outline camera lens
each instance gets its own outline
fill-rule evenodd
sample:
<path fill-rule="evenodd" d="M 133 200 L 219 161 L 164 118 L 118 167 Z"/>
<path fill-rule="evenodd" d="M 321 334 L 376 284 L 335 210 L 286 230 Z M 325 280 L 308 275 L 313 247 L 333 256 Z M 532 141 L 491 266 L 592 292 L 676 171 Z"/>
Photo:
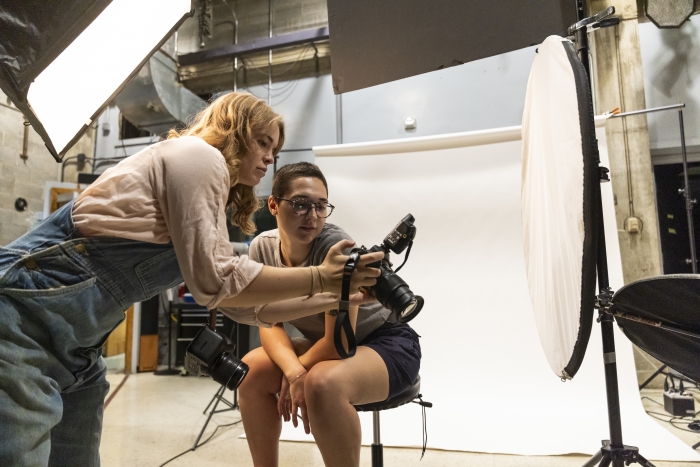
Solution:
<path fill-rule="evenodd" d="M 402 323 L 406 323 L 415 317 L 421 309 L 423 305 L 423 300 L 420 296 L 415 296 L 406 283 L 389 268 L 382 264 L 380 268 L 382 272 L 375 285 L 370 289 L 382 305 L 393 312 L 396 316 L 398 321 Z"/>
<path fill-rule="evenodd" d="M 214 380 L 220 384 L 225 385 L 230 390 L 235 390 L 241 383 L 249 371 L 249 366 L 230 353 L 224 352 L 209 369 L 209 373 Z"/>
<path fill-rule="evenodd" d="M 422 297 L 418 296 L 414 296 L 416 297 L 410 301 L 408 305 L 400 314 L 398 318 L 400 322 L 405 323 L 413 319 L 418 313 L 422 308 L 424 302 Z"/>

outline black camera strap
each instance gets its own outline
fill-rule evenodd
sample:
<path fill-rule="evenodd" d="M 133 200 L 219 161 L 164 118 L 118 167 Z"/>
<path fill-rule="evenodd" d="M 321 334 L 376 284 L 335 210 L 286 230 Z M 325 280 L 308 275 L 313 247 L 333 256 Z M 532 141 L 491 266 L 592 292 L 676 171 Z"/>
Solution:
<path fill-rule="evenodd" d="M 345 264 L 342 282 L 341 295 L 338 312 L 334 329 L 334 344 L 337 352 L 343 359 L 351 357 L 355 355 L 357 346 L 356 337 L 351 325 L 349 317 L 349 299 L 350 285 L 352 274 L 357 265 L 357 261 L 360 256 L 358 252 L 353 252 Z M 348 346 L 348 351 L 346 352 L 343 346 L 342 337 L 344 331 Z"/>

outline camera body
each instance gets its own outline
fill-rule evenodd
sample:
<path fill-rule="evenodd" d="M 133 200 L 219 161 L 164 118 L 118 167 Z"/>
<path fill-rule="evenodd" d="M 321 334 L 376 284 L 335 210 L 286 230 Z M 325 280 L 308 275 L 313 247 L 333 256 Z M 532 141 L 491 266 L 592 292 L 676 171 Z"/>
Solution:
<path fill-rule="evenodd" d="M 217 382 L 226 386 L 229 390 L 234 390 L 238 387 L 249 371 L 248 365 L 241 361 L 232 354 L 234 347 L 233 343 L 222 334 L 204 326 L 197 334 L 188 347 L 185 356 L 185 370 L 196 376 L 210 376 Z"/>
<path fill-rule="evenodd" d="M 390 261 L 390 253 L 399 254 L 409 247 L 406 257 L 407 260 L 413 240 L 416 234 L 417 230 L 414 224 L 415 218 L 408 213 L 385 238 L 381 245 L 376 245 L 368 249 L 363 247 L 353 249 L 352 252 L 356 252 L 361 255 L 380 251 L 384 252 L 384 258 L 378 262 L 367 265 L 380 269 L 381 273 L 375 285 L 368 289 L 385 308 L 389 309 L 395 316 L 398 322 L 405 323 L 413 319 L 421 310 L 424 303 L 423 297 L 414 295 L 407 284 L 396 274 Z"/>

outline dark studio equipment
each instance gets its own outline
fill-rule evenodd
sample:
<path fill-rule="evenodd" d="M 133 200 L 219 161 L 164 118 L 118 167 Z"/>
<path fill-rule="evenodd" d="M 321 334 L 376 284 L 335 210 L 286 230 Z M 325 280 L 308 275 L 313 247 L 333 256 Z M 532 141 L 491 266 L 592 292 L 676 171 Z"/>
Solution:
<path fill-rule="evenodd" d="M 462 64 L 538 44 L 551 34 L 566 35 L 567 27 L 577 20 L 572 0 L 505 0 L 482 2 L 443 0 L 422 1 L 418 0 L 327 0 L 334 93 L 340 94 Z"/>
<path fill-rule="evenodd" d="M 40 136 L 55 159 L 60 162 L 68 151 L 92 125 L 104 109 L 148 60 L 193 12 L 192 0 L 152 0 L 146 3 L 135 0 L 54 0 L 50 2 L 38 0 L 2 2 L 0 11 L 0 87 Z"/>
<path fill-rule="evenodd" d="M 380 304 L 391 311 L 396 322 L 407 323 L 417 316 L 423 307 L 424 301 L 422 297 L 413 294 L 408 285 L 396 273 L 401 269 L 408 259 L 417 230 L 414 224 L 415 218 L 409 213 L 394 228 L 385 238 L 381 245 L 376 245 L 368 249 L 362 247 L 353 249 L 345 266 L 339 308 L 334 330 L 334 343 L 337 351 L 342 358 L 347 358 L 355 355 L 356 345 L 356 340 L 348 317 L 351 274 L 357 266 L 357 261 L 361 255 L 380 251 L 384 253 L 384 258 L 379 262 L 368 264 L 368 266 L 380 269 L 381 273 L 377 280 L 376 284 L 368 289 L 371 294 L 376 297 Z M 393 265 L 390 261 L 390 253 L 399 254 L 406 250 L 404 261 L 394 272 Z M 342 340 L 342 333 L 346 335 L 348 351 L 345 351 Z"/>
<path fill-rule="evenodd" d="M 649 467 L 654 465 L 644 458 L 636 447 L 623 445 L 613 324 L 616 320 L 624 334 L 643 349 L 694 381 L 700 380 L 697 363 L 700 359 L 700 275 L 666 276 L 633 282 L 613 293 L 609 285 L 603 214 L 603 205 L 600 184 L 609 181 L 608 169 L 601 166 L 596 138 L 589 78 L 587 32 L 618 23 L 612 7 L 591 18 L 584 18 L 585 2 L 578 0 L 580 20 L 568 30 L 575 42 L 551 36 L 538 49 L 529 80 L 523 122 L 522 210 L 527 272 L 533 310 L 544 351 L 555 374 L 562 379 L 573 378 L 581 365 L 590 335 L 594 308 L 598 310 L 598 320 L 601 324 L 610 439 L 603 441 L 603 448 L 584 466 L 619 467 L 636 463 Z"/>
<path fill-rule="evenodd" d="M 689 19 L 693 12 L 694 8 L 694 0 L 644 0 L 645 14 L 658 28 L 678 28 Z"/>
<path fill-rule="evenodd" d="M 196 376 L 210 376 L 218 383 L 231 390 L 235 390 L 243 380 L 249 371 L 249 367 L 233 355 L 234 346 L 228 338 L 215 330 L 215 325 L 218 311 L 211 310 L 210 326 L 203 326 L 188 346 L 185 358 L 185 370 L 189 373 Z"/>
<path fill-rule="evenodd" d="M 663 396 L 664 400 L 663 409 L 675 417 L 683 417 L 688 416 L 693 417 L 695 414 L 695 402 L 693 396 L 684 390 L 683 380 L 680 378 L 678 388 L 676 388 L 673 376 L 669 375 L 664 382 L 664 391 Z"/>
<path fill-rule="evenodd" d="M 614 294 L 608 312 L 614 316 L 621 330 L 633 343 L 649 354 L 692 381 L 700 382 L 700 276 L 692 274 L 685 275 L 667 275 L 636 281 L 621 288 Z"/>

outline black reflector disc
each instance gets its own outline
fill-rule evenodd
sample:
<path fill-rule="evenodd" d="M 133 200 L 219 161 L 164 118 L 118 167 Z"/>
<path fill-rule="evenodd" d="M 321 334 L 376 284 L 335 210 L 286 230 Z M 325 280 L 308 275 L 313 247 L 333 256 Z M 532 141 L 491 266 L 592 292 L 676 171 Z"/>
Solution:
<path fill-rule="evenodd" d="M 650 278 L 630 283 L 616 292 L 613 298 L 613 309 L 619 327 L 634 344 L 663 363 L 694 381 L 700 382 L 700 275 L 670 275 Z M 644 323 L 634 320 L 639 317 L 648 322 Z"/>
<path fill-rule="evenodd" d="M 533 311 L 542 346 L 551 368 L 557 376 L 568 379 L 574 376 L 582 363 L 592 328 L 596 279 L 596 242 L 598 231 L 594 217 L 597 185 L 597 149 L 590 91 L 586 73 L 570 41 L 551 35 L 538 49 L 529 78 L 522 126 L 522 215 L 526 270 Z"/>

